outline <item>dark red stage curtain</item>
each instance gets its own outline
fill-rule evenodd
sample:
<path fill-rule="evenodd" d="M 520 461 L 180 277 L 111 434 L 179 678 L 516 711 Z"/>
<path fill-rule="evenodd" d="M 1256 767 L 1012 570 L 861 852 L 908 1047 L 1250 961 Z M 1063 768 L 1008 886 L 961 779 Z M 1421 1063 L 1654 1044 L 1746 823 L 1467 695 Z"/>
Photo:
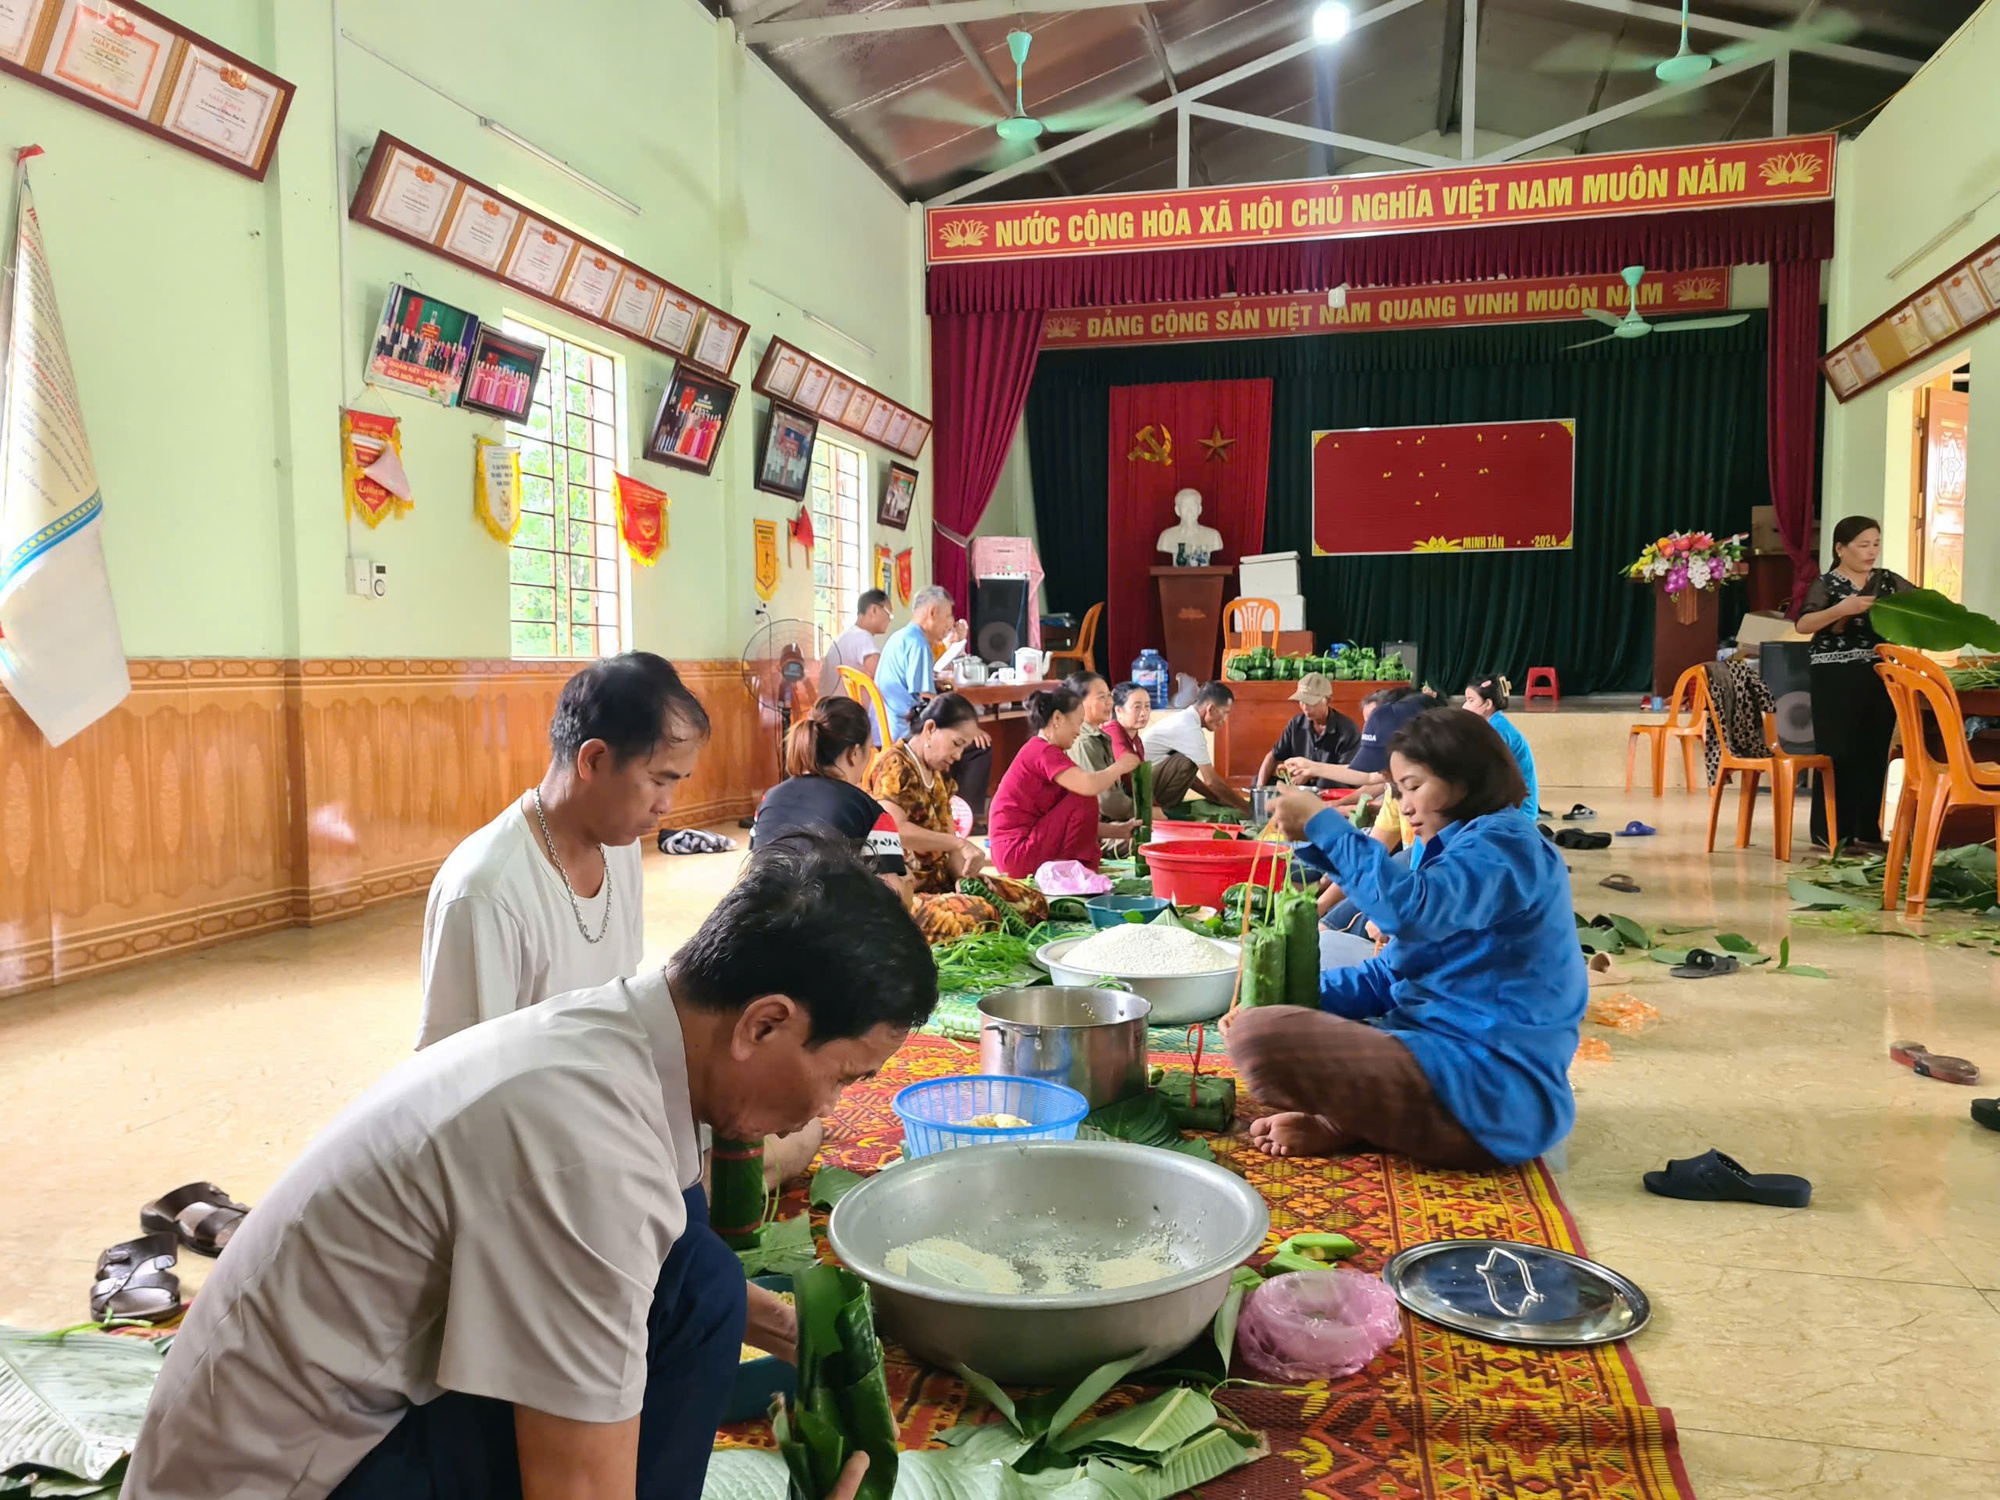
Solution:
<path fill-rule="evenodd" d="M 1129 304 L 1205 297 L 1323 290 L 1338 285 L 1395 286 L 1513 276 L 1554 276 L 1616 271 L 1635 262 L 1661 272 L 1702 266 L 1821 261 L 1833 255 L 1833 217 L 1830 203 L 1670 213 L 1618 219 L 1589 220 L 1207 249 L 1157 251 L 941 266 L 927 273 L 927 307 L 934 314 Z"/>
<path fill-rule="evenodd" d="M 1771 266 L 1767 395 L 1767 450 L 1770 491 L 1782 540 L 1793 565 L 1792 604 L 1796 609 L 1819 570 L 1812 543 L 1815 509 L 1815 481 L 1818 465 L 1818 416 L 1821 405 L 1819 359 L 1821 333 L 1820 264 L 1809 262 L 1777 262 Z"/>
<path fill-rule="evenodd" d="M 1036 363 L 1043 319 L 1038 310 L 932 317 L 932 369 L 935 458 L 933 497 L 933 580 L 950 591 L 962 611 L 969 608 L 969 565 L 967 541 L 989 502 L 1019 424 Z"/>
<path fill-rule="evenodd" d="M 1150 567 L 1174 561 L 1155 550 L 1160 533 L 1177 524 L 1172 498 L 1181 488 L 1195 488 L 1203 495 L 1202 523 L 1221 533 L 1225 545 L 1219 561 L 1231 564 L 1263 550 L 1272 411 L 1272 380 L 1254 379 L 1111 387 L 1110 391 L 1107 604 L 1108 656 L 1099 659 L 1115 682 L 1144 646 L 1163 646 L 1157 594 Z M 1171 443 L 1171 461 L 1162 463 L 1134 452 L 1157 453 L 1163 427 Z M 1138 434 L 1150 425 L 1153 441 L 1141 447 Z"/>

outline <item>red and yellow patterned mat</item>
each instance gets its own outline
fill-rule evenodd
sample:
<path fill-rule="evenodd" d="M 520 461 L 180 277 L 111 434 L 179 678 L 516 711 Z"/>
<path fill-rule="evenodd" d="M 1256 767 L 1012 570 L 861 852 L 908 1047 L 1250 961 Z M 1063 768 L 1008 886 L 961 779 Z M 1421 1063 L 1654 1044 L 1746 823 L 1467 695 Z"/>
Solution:
<path fill-rule="evenodd" d="M 1402 1339 L 1356 1376 L 1298 1391 L 1224 1390 L 1222 1400 L 1268 1439 L 1272 1456 L 1202 1488 L 1206 1500 L 1487 1500 L 1492 1497 L 1580 1500 L 1676 1500 L 1694 1495 L 1680 1461 L 1671 1413 L 1651 1405 L 1634 1360 L 1624 1346 L 1563 1350 L 1513 1348 L 1466 1339 L 1405 1315 Z M 1213 1138 L 1218 1160 L 1254 1184 L 1270 1204 L 1274 1240 L 1305 1228 L 1343 1231 L 1364 1247 L 1352 1264 L 1375 1272 L 1401 1247 L 1442 1238 L 1506 1238 L 1583 1253 L 1580 1237 L 1541 1165 L 1488 1173 L 1433 1172 L 1396 1157 L 1275 1160 L 1251 1149 L 1241 1135 Z M 818 1163 L 869 1173 L 901 1149 L 901 1129 L 890 1103 L 896 1091 L 913 1082 L 977 1069 L 971 1047 L 939 1038 L 914 1037 L 877 1079 L 849 1090 Z M 957 1378 L 910 1364 L 892 1352 L 889 1373 L 907 1447 L 920 1447 L 967 1409 L 969 1393 Z M 761 1424 L 730 1432 L 733 1442 L 768 1444 Z M 1209 1058 L 1209 1071 L 1227 1071 L 1227 1061 Z M 1186 1059 L 1155 1056 L 1155 1061 L 1186 1067 Z"/>

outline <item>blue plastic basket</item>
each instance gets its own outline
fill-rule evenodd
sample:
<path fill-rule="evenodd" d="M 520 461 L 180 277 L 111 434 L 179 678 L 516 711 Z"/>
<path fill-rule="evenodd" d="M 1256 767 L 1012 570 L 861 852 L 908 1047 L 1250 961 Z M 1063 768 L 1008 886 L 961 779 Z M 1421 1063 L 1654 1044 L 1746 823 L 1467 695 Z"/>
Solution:
<path fill-rule="evenodd" d="M 1149 922 L 1173 903 L 1164 897 L 1107 895 L 1089 899 L 1085 904 L 1093 925 L 1100 929 L 1123 925 L 1129 921 L 1128 913 L 1138 912 L 1140 922 Z"/>
<path fill-rule="evenodd" d="M 905 1129 L 904 1156 L 914 1158 L 969 1145 L 1036 1140 L 1072 1140 L 1090 1107 L 1084 1095 L 1064 1085 L 1034 1078 L 994 1075 L 973 1075 L 938 1079 L 910 1085 L 896 1095 L 892 1104 Z M 1031 1122 L 1026 1128 L 995 1128 L 961 1123 L 983 1114 L 1010 1114 Z"/>

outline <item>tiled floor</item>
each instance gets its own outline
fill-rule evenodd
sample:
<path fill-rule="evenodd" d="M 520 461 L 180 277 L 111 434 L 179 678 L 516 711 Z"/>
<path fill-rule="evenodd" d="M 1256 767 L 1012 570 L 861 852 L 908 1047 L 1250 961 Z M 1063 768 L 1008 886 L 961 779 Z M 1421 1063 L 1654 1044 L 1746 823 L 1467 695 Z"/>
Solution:
<path fill-rule="evenodd" d="M 1694 1487 L 1704 1499 L 1991 1496 L 2000 1477 L 2000 1138 L 1966 1118 L 1972 1090 L 1925 1081 L 1886 1060 L 1887 1044 L 1903 1036 L 1986 1063 L 2000 1093 L 2000 968 L 1988 954 L 1892 938 L 1838 936 L 1796 927 L 1795 955 L 1833 975 L 1825 982 L 1761 972 L 1689 984 L 1642 960 L 1619 987 L 1660 1008 L 1662 1021 L 1638 1037 L 1607 1032 L 1612 1060 L 1578 1066 L 1579 1122 L 1558 1175 L 1589 1247 L 1649 1290 L 1657 1317 L 1634 1347 L 1656 1400 L 1676 1411 Z M 415 1029 L 418 902 L 339 926 L 269 936 L 0 1006 L 0 1161 L 5 1163 L 0 1322 L 53 1327 L 82 1319 L 89 1268 L 101 1247 L 136 1232 L 139 1203 L 189 1178 L 211 1178 L 252 1202 L 307 1139 L 370 1079 L 404 1055 Z M 1700 853 L 1702 800 L 1672 790 L 1665 800 L 1550 787 L 1547 805 L 1593 802 L 1606 829 L 1637 815 L 1662 826 L 1660 837 L 1571 856 L 1581 911 L 1617 910 L 1648 923 L 1717 920 L 1773 949 L 1791 908 L 1768 850 L 1768 808 L 1750 852 Z M 1716 1145 L 1758 1169 L 1799 1172 L 1815 1181 L 1814 1206 L 1799 1213 L 1666 1202 L 1639 1189 L 1642 1170 Z M 735 867 L 734 857 L 647 859 L 649 962 L 687 935 Z M 1624 897 L 1596 886 L 1614 868 L 1636 876 L 1644 892 Z"/>

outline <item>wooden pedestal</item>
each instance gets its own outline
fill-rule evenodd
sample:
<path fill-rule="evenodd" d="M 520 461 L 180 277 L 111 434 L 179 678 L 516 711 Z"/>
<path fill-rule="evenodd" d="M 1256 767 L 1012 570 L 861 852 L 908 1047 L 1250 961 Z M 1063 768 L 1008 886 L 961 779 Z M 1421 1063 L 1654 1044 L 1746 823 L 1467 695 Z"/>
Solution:
<path fill-rule="evenodd" d="M 1213 679 L 1217 672 L 1225 586 L 1236 570 L 1228 567 L 1155 567 L 1150 570 L 1156 580 L 1163 630 L 1163 648 L 1172 674 L 1187 673 L 1203 684 Z"/>
<path fill-rule="evenodd" d="M 1682 623 L 1676 599 L 1667 594 L 1662 583 L 1655 583 L 1655 637 L 1653 659 L 1653 694 L 1664 698 L 1671 694 L 1679 677 L 1690 667 L 1715 660 L 1719 641 L 1719 593 L 1713 589 L 1696 591 L 1697 607 L 1693 623 Z"/>

